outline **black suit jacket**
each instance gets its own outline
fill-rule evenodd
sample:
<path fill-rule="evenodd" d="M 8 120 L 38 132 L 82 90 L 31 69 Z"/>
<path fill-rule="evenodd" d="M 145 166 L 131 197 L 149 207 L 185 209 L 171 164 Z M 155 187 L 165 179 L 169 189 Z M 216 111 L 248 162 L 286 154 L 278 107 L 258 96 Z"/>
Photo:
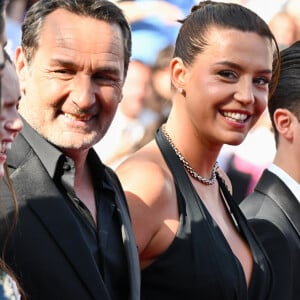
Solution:
<path fill-rule="evenodd" d="M 60 192 L 42 165 L 41 162 L 23 136 L 19 134 L 14 144 L 8 160 L 11 171 L 11 175 L 19 204 L 19 216 L 17 226 L 7 245 L 6 252 L 6 258 L 8 263 L 14 270 L 30 299 L 39 300 L 89 300 L 93 299 L 104 300 L 110 299 L 100 273 L 87 247 L 80 231 L 77 221 Z M 122 226 L 122 235 L 129 268 L 129 278 L 131 293 L 128 299 L 133 300 L 140 300 L 140 272 L 136 245 L 132 231 L 124 194 L 119 187 L 119 183 L 112 171 L 107 168 L 106 173 L 115 184 L 116 194 L 115 198 Z M 8 186 L 2 180 L 0 197 L 2 206 L 0 210 L 1 220 L 1 248 L 3 248 L 4 240 L 6 234 L 3 217 L 6 213 L 10 219 L 13 210 L 11 196 Z"/>
<path fill-rule="evenodd" d="M 256 187 L 254 192 L 241 203 L 241 208 L 263 244 L 272 263 L 274 275 L 274 289 L 271 299 L 286 300 L 300 300 L 300 203 L 280 178 L 271 172 L 265 170 L 260 179 Z"/>

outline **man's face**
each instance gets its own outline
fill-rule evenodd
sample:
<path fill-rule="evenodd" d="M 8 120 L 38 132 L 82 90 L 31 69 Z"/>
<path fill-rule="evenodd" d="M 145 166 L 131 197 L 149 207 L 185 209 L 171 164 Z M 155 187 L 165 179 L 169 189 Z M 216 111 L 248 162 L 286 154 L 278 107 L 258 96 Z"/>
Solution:
<path fill-rule="evenodd" d="M 74 14 L 62 9 L 58 9 L 46 17 L 40 33 L 39 45 L 29 65 L 21 48 L 17 49 L 17 68 L 21 84 L 22 96 L 19 110 L 21 114 L 29 123 L 35 129 L 50 142 L 67 151 L 75 151 L 88 149 L 102 138 L 106 132 L 113 118 L 118 105 L 122 97 L 122 89 L 124 78 L 124 50 L 121 30 L 117 25 Z"/>

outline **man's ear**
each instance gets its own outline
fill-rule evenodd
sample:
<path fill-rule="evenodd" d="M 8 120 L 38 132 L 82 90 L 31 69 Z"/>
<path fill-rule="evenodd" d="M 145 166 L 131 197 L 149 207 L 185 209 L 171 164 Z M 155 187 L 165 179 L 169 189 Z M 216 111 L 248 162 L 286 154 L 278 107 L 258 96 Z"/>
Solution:
<path fill-rule="evenodd" d="M 183 63 L 182 59 L 178 57 L 176 57 L 172 59 L 170 64 L 171 72 L 171 78 L 172 84 L 176 90 L 180 88 L 181 88 L 184 90 L 185 90 L 187 77 L 187 70 Z"/>
<path fill-rule="evenodd" d="M 273 115 L 274 122 L 277 130 L 280 136 L 284 136 L 283 137 L 288 140 L 292 140 L 293 138 L 293 122 L 294 118 L 296 118 L 293 114 L 293 113 L 286 109 L 281 108 L 277 108 L 279 109 L 276 109 Z"/>
<path fill-rule="evenodd" d="M 16 70 L 19 79 L 21 91 L 23 93 L 25 93 L 25 84 L 28 74 L 28 68 L 27 63 L 23 50 L 21 46 L 18 46 L 16 50 L 15 60 Z"/>

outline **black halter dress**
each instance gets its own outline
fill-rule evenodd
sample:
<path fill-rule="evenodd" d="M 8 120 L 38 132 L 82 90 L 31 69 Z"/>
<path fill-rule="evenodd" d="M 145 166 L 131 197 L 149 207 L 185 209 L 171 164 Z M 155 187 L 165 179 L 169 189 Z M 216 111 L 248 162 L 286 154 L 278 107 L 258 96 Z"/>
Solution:
<path fill-rule="evenodd" d="M 231 249 L 221 230 L 211 216 L 195 190 L 182 164 L 160 129 L 156 135 L 156 140 L 165 159 L 173 175 L 177 193 L 177 197 L 180 220 L 179 228 L 175 238 L 167 250 L 149 266 L 142 271 L 142 300 L 265 300 L 269 299 L 272 279 L 270 265 L 261 246 L 254 235 L 245 218 L 231 196 L 225 184 L 219 176 L 217 176 L 221 193 L 228 204 L 231 213 L 236 221 L 240 233 L 250 246 L 254 260 L 253 270 L 250 284 L 248 288 L 241 264 Z"/>

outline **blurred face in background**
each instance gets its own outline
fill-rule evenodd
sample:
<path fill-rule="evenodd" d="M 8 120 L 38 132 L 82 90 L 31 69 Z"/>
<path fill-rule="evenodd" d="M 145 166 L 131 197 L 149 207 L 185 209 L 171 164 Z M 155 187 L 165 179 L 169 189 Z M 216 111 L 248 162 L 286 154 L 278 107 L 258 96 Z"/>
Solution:
<path fill-rule="evenodd" d="M 17 108 L 19 102 L 20 96 L 20 89 L 18 80 L 16 72 L 14 66 L 11 62 L 6 60 L 0 76 L 1 105 L 0 116 L 0 179 L 4 174 L 4 169 L 3 167 L 6 160 L 6 150 L 10 148 L 12 143 L 17 135 L 21 131 L 23 124 L 18 113 Z M 2 56 L 5 58 L 5 55 Z"/>
<path fill-rule="evenodd" d="M 167 67 L 157 70 L 153 73 L 153 77 L 152 81 L 153 87 L 160 97 L 161 97 L 166 100 L 170 100 L 171 98 L 171 93 L 170 74 L 169 67 Z"/>
<path fill-rule="evenodd" d="M 134 60 L 130 62 L 127 75 L 123 89 L 123 96 L 122 100 L 120 104 L 120 108 L 124 115 L 128 117 L 133 119 L 137 118 L 145 106 L 145 102 L 148 96 L 150 91 L 151 69 L 149 66 L 141 62 Z"/>
<path fill-rule="evenodd" d="M 16 73 L 14 67 L 10 62 L 6 62 L 6 56 L 4 52 L 4 48 L 6 44 L 5 23 L 6 15 L 5 10 L 6 4 L 1 3 L 0 28 L 0 178 L 4 177 L 4 165 L 6 161 L 6 151 L 11 145 L 17 133 L 21 130 L 23 125 L 17 111 L 17 104 L 19 100 L 20 96 L 20 90 Z"/>

